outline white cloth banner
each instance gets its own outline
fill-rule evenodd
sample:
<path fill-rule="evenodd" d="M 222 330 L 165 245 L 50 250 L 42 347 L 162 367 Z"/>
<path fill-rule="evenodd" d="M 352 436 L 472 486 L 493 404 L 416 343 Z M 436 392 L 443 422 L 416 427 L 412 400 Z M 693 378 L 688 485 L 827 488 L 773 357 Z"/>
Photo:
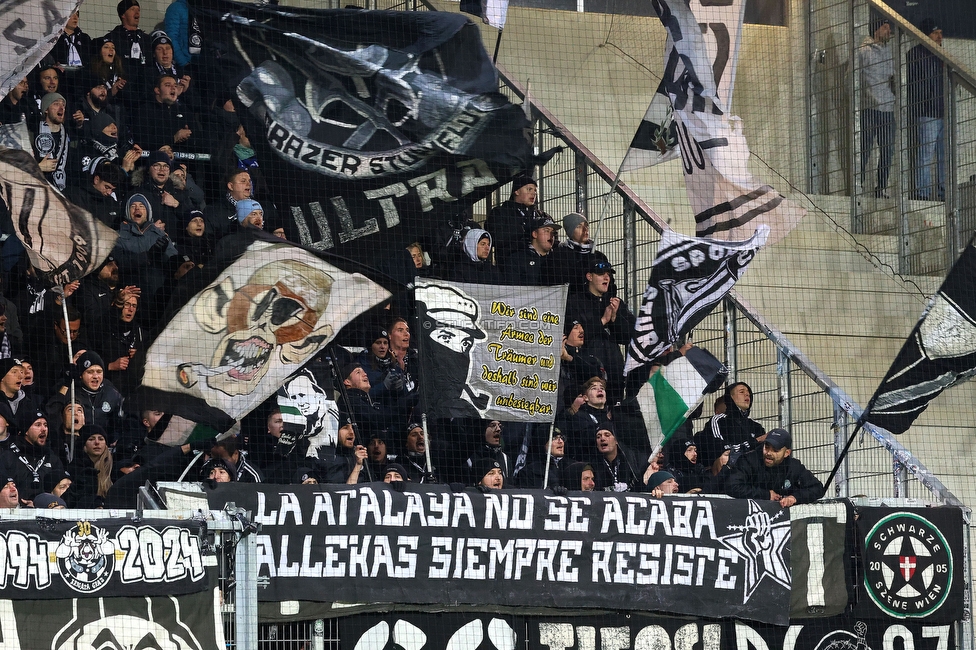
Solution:
<path fill-rule="evenodd" d="M 80 0 L 45 0 L 41 2 L 13 0 L 0 4 L 0 97 L 5 97 L 10 91 L 53 48 L 69 18 L 80 7 Z"/>

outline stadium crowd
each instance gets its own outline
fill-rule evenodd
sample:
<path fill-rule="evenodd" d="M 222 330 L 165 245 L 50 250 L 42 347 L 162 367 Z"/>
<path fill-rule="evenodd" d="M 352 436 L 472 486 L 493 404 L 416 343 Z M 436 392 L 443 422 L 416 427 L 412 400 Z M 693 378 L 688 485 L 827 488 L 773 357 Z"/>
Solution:
<path fill-rule="evenodd" d="M 6 239 L 0 323 L 0 476 L 8 478 L 0 494 L 0 507 L 134 507 L 137 488 L 147 481 L 176 479 L 280 483 L 441 482 L 458 489 L 550 488 L 554 490 L 645 491 L 657 497 L 678 491 L 772 499 L 784 506 L 819 499 L 823 486 L 793 457 L 790 434 L 779 428 L 768 433 L 750 417 L 752 390 L 744 383 L 731 384 L 699 432 L 689 423 L 656 454 L 634 397 L 652 369 L 624 376 L 622 349 L 634 330 L 635 314 L 616 294 L 612 262 L 593 246 L 586 217 L 573 212 L 557 221 L 537 207 L 537 184 L 529 175 L 514 178 L 510 199 L 493 209 L 484 224 L 469 222 L 457 228 L 453 242 L 441 249 L 419 241 L 402 250 L 402 259 L 381 260 L 378 265 L 390 276 L 424 276 L 480 284 L 569 285 L 561 358 L 559 410 L 554 427 L 467 418 L 425 421 L 419 407 L 418 355 L 411 343 L 411 299 L 400 296 L 373 314 L 354 345 L 330 348 L 283 388 L 308 421 L 303 432 L 290 437 L 274 396 L 229 431 L 180 445 L 165 444 L 173 414 L 140 406 L 138 367 L 159 329 L 164 306 L 191 276 L 215 262 L 223 239 L 244 229 L 259 229 L 296 242 L 291 223 L 280 217 L 231 93 L 221 93 L 193 76 L 196 35 L 183 0 L 171 4 L 162 30 L 141 31 L 138 0 L 118 2 L 119 27 L 96 39 L 86 35 L 74 14 L 50 56 L 0 102 L 0 123 L 26 122 L 37 162 L 49 182 L 119 235 L 114 251 L 95 273 L 61 288 L 46 285 L 36 274 L 14 236 Z M 330 417 L 339 421 L 336 438 L 321 437 Z M 658 361 L 664 365 L 684 351 L 676 350 Z M 3 232 L 14 232 L 7 214 Z"/>

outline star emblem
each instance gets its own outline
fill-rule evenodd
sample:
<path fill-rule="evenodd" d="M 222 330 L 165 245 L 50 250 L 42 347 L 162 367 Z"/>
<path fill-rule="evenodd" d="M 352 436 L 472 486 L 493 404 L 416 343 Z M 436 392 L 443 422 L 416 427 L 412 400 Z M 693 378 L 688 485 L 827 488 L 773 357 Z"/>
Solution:
<path fill-rule="evenodd" d="M 754 501 L 749 500 L 749 513 L 743 526 L 728 526 L 735 533 L 718 538 L 720 542 L 735 553 L 745 561 L 744 603 L 748 602 L 766 577 L 787 589 L 791 589 L 791 579 L 789 561 L 786 556 L 791 532 L 789 519 L 777 521 L 786 511 L 781 509 L 773 518 Z"/>
<path fill-rule="evenodd" d="M 894 537 L 883 551 L 881 572 L 886 586 L 891 593 L 902 598 L 915 598 L 926 592 L 931 585 L 935 570 L 933 558 L 928 548 L 917 538 L 907 535 Z"/>

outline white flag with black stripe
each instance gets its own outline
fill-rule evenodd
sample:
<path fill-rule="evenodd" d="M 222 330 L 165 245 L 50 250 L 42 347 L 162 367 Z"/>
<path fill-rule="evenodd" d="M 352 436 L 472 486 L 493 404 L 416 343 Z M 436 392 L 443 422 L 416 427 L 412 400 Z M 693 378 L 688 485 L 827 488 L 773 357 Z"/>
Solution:
<path fill-rule="evenodd" d="M 621 165 L 620 172 L 632 171 L 678 158 L 677 138 L 672 111 L 706 111 L 717 115 L 730 112 L 745 5 L 745 0 L 731 0 L 715 6 L 678 0 L 658 0 L 654 4 L 668 33 L 665 49 L 665 72 Z"/>
<path fill-rule="evenodd" d="M 752 175 L 748 170 L 749 148 L 741 132 L 740 118 L 702 113 L 676 112 L 683 170 L 687 191 L 696 220 L 696 236 L 731 241 L 737 241 L 752 235 L 761 223 L 770 227 L 768 243 L 773 244 L 783 239 L 799 222 L 806 213 L 804 209 Z"/>
<path fill-rule="evenodd" d="M 732 242 L 689 237 L 667 229 L 663 234 L 635 326 L 635 330 L 628 348 L 624 373 L 654 361 L 705 318 L 710 312 L 730 291 L 769 236 L 769 227 L 760 224 L 753 236 L 746 241 Z"/>

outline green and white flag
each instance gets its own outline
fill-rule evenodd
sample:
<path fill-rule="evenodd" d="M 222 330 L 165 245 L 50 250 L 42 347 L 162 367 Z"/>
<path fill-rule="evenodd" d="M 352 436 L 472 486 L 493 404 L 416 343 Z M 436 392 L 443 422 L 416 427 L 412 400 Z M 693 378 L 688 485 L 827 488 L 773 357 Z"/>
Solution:
<path fill-rule="evenodd" d="M 705 349 L 692 347 L 682 356 L 654 372 L 638 396 L 649 432 L 660 429 L 663 438 L 662 445 L 670 438 L 702 400 L 705 395 L 716 390 L 724 382 L 728 372 L 725 366 Z M 657 413 L 657 422 L 649 422 L 652 413 Z M 649 402 L 653 397 L 653 408 Z"/>

